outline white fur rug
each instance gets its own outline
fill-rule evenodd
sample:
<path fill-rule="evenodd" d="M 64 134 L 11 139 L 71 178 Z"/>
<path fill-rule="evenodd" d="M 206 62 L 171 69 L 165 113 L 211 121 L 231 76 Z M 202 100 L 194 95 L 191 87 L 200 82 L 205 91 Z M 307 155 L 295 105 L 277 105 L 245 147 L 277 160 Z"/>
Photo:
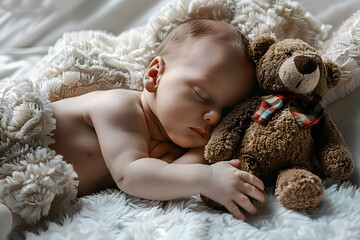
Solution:
<path fill-rule="evenodd" d="M 50 222 L 47 231 L 40 231 L 39 235 L 28 232 L 26 239 L 62 240 L 69 239 L 105 240 L 140 239 L 226 239 L 269 240 L 273 239 L 280 240 L 285 239 L 312 240 L 358 240 L 360 236 L 360 189 L 347 182 L 341 184 L 327 180 L 324 185 L 326 189 L 323 199 L 317 209 L 310 213 L 300 213 L 285 209 L 280 204 L 270 190 L 266 191 L 267 200 L 266 204 L 258 206 L 260 214 L 255 217 L 248 216 L 248 223 L 234 219 L 230 214 L 210 209 L 203 204 L 198 196 L 167 202 L 150 201 L 132 197 L 118 190 L 108 190 L 95 195 L 81 198 L 73 205 L 66 210 L 66 214 L 60 217 L 60 224 Z"/>

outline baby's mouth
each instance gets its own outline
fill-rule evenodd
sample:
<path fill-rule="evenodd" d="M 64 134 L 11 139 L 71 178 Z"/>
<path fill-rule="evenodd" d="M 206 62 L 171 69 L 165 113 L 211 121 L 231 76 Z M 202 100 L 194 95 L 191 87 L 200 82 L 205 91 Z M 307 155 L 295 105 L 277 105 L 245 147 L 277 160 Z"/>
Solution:
<path fill-rule="evenodd" d="M 210 131 L 204 128 L 196 128 L 190 127 L 190 130 L 196 135 L 204 139 L 208 140 L 210 136 Z"/>

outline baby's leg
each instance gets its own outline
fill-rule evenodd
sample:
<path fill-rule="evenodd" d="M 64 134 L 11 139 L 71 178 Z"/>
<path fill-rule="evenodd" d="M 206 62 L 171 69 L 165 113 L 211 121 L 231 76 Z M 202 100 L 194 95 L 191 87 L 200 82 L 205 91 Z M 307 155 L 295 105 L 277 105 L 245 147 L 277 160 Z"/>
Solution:
<path fill-rule="evenodd" d="M 12 226 L 13 220 L 13 219 L 12 215 L 10 211 L 5 205 L 1 204 L 0 205 L 0 239 L 6 239 L 6 237 L 10 231 Z"/>

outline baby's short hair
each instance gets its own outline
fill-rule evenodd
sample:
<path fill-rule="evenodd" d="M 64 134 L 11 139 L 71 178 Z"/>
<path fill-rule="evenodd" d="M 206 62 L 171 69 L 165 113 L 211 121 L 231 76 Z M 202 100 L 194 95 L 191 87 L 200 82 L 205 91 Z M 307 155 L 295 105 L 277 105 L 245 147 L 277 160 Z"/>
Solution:
<path fill-rule="evenodd" d="M 174 53 L 178 48 L 181 44 L 185 43 L 187 39 L 192 38 L 199 38 L 207 36 L 211 36 L 216 39 L 221 40 L 227 43 L 242 60 L 249 61 L 251 60 L 249 52 L 249 41 L 247 37 L 237 28 L 225 22 L 208 19 L 193 19 L 180 24 L 171 31 L 164 39 L 159 45 L 155 53 L 156 56 L 165 56 Z"/>

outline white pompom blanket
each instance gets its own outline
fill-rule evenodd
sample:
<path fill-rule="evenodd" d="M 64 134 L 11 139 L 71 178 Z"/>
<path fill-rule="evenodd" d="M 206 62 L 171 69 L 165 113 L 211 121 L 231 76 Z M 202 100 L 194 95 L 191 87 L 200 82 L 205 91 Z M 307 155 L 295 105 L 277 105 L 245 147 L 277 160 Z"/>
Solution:
<path fill-rule="evenodd" d="M 32 225 L 43 217 L 56 214 L 75 199 L 77 182 L 73 179 L 77 176 L 71 166 L 65 163 L 61 157 L 47 147 L 51 140 L 51 132 L 55 126 L 49 106 L 49 102 L 86 93 L 94 90 L 118 88 L 142 90 L 142 76 L 158 44 L 172 29 L 183 21 L 195 18 L 208 18 L 226 21 L 238 27 L 251 39 L 264 33 L 273 34 L 279 39 L 288 38 L 301 38 L 319 49 L 327 39 L 329 26 L 321 24 L 315 19 L 296 2 L 288 0 L 228 0 L 224 1 L 212 0 L 173 0 L 162 8 L 143 26 L 132 29 L 117 36 L 101 31 L 86 31 L 66 33 L 34 68 L 30 76 L 10 81 L 0 81 L 0 202 L 8 206 L 14 214 L 18 215 Z M 124 199 L 124 193 L 114 193 L 110 195 L 104 193 L 98 196 L 79 200 L 77 206 L 84 204 L 93 199 L 112 199 L 114 194 Z M 190 202 L 203 211 L 196 212 L 202 216 L 212 213 L 198 202 L 197 198 L 191 198 Z M 186 201 L 172 201 L 166 211 L 171 215 L 170 209 L 182 208 Z M 358 20 L 342 29 L 344 33 L 350 31 L 358 33 Z M 359 59 L 354 58 L 352 68 L 348 68 L 348 75 L 359 74 L 352 69 L 358 68 Z M 134 211 L 135 225 L 141 225 L 141 216 L 148 214 Z M 210 224 L 225 224 L 222 217 Z M 164 216 L 164 224 L 176 224 Z M 357 81 L 356 87 L 360 79 L 351 77 L 348 82 Z M 130 205 L 130 200 L 136 202 L 136 198 L 125 197 Z M 338 46 L 338 42 L 328 44 L 329 49 L 333 46 Z M 354 38 L 353 42 L 359 46 L 359 38 Z M 207 225 L 209 220 L 200 220 L 201 223 Z M 117 216 L 109 214 L 109 218 L 113 220 Z M 230 221 L 232 217 L 228 216 L 225 221 Z M 220 233 L 209 231 L 215 236 Z M 324 53 L 331 58 L 331 52 Z M 194 228 L 199 228 L 198 224 L 194 223 Z M 169 232 L 158 230 L 160 234 Z M 346 59 L 354 56 L 344 55 Z M 95 203 L 94 208 L 98 207 Z"/>

